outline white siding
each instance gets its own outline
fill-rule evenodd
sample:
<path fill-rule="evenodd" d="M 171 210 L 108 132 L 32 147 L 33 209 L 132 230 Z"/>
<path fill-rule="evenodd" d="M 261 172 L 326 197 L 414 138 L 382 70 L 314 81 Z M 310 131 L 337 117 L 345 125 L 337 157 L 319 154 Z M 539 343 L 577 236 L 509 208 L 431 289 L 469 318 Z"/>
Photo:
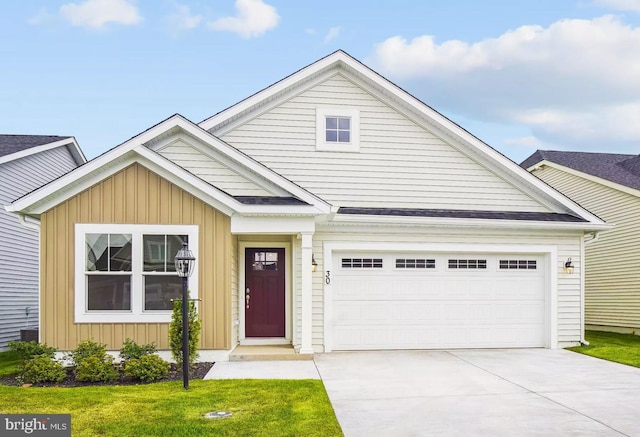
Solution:
<path fill-rule="evenodd" d="M 613 229 L 601 233 L 598 240 L 585 248 L 585 290 L 586 298 L 585 319 L 587 325 L 627 328 L 636 330 L 640 328 L 640 227 L 638 223 L 640 216 L 640 198 L 551 167 L 545 166 L 534 174 L 607 222 L 615 225 Z"/>
<path fill-rule="evenodd" d="M 158 153 L 197 176 L 218 188 L 233 196 L 268 196 L 273 194 L 259 186 L 255 183 L 219 162 L 207 156 L 192 146 L 182 141 L 177 141 L 158 151 Z"/>
<path fill-rule="evenodd" d="M 16 216 L 5 211 L 3 206 L 77 167 L 66 146 L 57 148 L 8 162 L 0 165 L 0 249 L 0 350 L 4 350 L 9 340 L 19 340 L 21 329 L 38 328 L 38 315 L 39 235 L 37 231 L 22 226 Z M 31 314 L 27 317 L 25 309 L 31 307 Z"/>
<path fill-rule="evenodd" d="M 366 243 L 379 242 L 389 243 L 464 244 L 545 245 L 556 245 L 558 249 L 558 265 L 554 267 L 558 272 L 558 291 L 557 308 L 558 340 L 560 346 L 575 345 L 581 340 L 581 313 L 580 270 L 582 266 L 580 258 L 580 247 L 581 235 L 561 233 L 527 232 L 517 231 L 500 233 L 452 231 L 448 233 L 444 231 L 419 229 L 405 230 L 395 229 L 387 233 L 357 232 L 344 227 L 342 231 L 331 231 L 323 230 L 316 233 L 313 238 L 313 253 L 319 265 L 313 276 L 313 305 L 312 309 L 313 345 L 315 352 L 323 352 L 324 309 L 323 302 L 324 280 L 324 271 L 328 268 L 323 257 L 323 245 L 327 242 L 362 242 Z M 300 318 L 301 310 L 300 306 L 301 298 L 300 282 L 296 280 L 295 297 L 295 326 L 297 330 L 294 334 L 294 345 L 299 347 L 301 319 Z M 570 256 L 576 268 L 574 273 L 570 275 L 562 272 L 562 264 Z M 300 257 L 296 261 L 296 277 L 300 278 Z"/>
<path fill-rule="evenodd" d="M 223 135 L 222 139 L 291 180 L 336 206 L 378 207 L 398 207 L 522 211 L 548 211 L 545 207 L 488 170 L 342 76 L 338 74 L 296 96 L 284 103 Z M 316 107 L 328 106 L 360 110 L 360 151 L 355 153 L 316 151 Z"/>

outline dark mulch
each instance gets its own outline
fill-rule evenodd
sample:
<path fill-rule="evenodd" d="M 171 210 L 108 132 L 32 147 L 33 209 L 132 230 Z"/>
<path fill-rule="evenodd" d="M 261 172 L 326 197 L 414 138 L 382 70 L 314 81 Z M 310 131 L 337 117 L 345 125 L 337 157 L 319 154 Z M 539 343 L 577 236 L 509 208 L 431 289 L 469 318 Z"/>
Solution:
<path fill-rule="evenodd" d="M 129 378 L 120 370 L 118 379 L 111 382 L 85 382 L 77 381 L 73 372 L 73 368 L 67 368 L 67 377 L 60 383 L 49 383 L 35 384 L 32 386 L 49 387 L 74 387 L 97 386 L 132 385 L 144 384 L 143 382 Z M 203 379 L 214 364 L 213 362 L 202 362 L 191 365 L 190 380 Z M 183 381 L 183 375 L 181 369 L 177 369 L 176 364 L 171 364 L 170 371 L 166 377 L 155 382 L 179 381 Z M 23 385 L 17 380 L 17 375 L 0 378 L 0 384 L 4 385 L 17 386 Z"/>

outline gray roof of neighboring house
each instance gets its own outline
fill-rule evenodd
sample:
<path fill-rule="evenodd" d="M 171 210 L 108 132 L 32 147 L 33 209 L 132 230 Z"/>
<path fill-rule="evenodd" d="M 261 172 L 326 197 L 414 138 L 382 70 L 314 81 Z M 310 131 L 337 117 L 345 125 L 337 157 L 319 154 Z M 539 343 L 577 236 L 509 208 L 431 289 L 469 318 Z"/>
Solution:
<path fill-rule="evenodd" d="M 8 155 L 38 146 L 48 144 L 65 139 L 73 138 L 69 136 L 37 135 L 16 135 L 0 134 L 0 157 Z"/>
<path fill-rule="evenodd" d="M 430 209 L 397 208 L 339 207 L 338 214 L 376 215 L 395 216 L 432 217 L 461 218 L 484 219 L 509 220 L 549 221 L 556 222 L 586 222 L 586 220 L 570 214 L 556 213 L 532 212 L 496 211 L 464 210 Z"/>
<path fill-rule="evenodd" d="M 640 190 L 640 155 L 604 153 L 555 151 L 538 150 L 520 164 L 525 169 L 533 166 L 538 163 L 546 160 L 560 165 L 632 188 Z"/>

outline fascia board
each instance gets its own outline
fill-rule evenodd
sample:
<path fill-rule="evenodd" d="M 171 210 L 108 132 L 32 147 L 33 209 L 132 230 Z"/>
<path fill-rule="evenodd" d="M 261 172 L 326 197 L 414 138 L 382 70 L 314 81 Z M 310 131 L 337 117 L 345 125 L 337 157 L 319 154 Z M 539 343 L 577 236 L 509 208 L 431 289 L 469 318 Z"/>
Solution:
<path fill-rule="evenodd" d="M 86 163 L 86 158 L 82 152 L 74 138 L 70 137 L 50 143 L 45 144 L 29 148 L 24 150 L 0 157 L 0 164 L 12 161 L 39 153 L 57 148 L 63 146 L 67 146 L 74 159 L 78 165 Z"/>
<path fill-rule="evenodd" d="M 393 226 L 398 225 L 421 226 L 454 227 L 491 228 L 534 229 L 556 229 L 596 231 L 612 229 L 613 225 L 605 223 L 577 222 L 550 222 L 519 220 L 498 220 L 476 219 L 452 218 L 416 217 L 397 217 L 349 214 L 350 215 L 336 215 L 333 221 L 325 223 L 326 225 L 337 224 L 351 224 L 355 225 L 364 224 L 374 224 L 382 226 Z"/>
<path fill-rule="evenodd" d="M 547 166 L 590 181 L 625 193 L 636 197 L 640 197 L 640 190 L 635 189 L 615 182 L 592 175 L 587 173 L 564 166 L 548 160 L 544 160 L 526 169 L 530 172 L 533 172 L 543 166 Z"/>
<path fill-rule="evenodd" d="M 38 203 L 57 192 L 63 192 L 65 187 L 73 185 L 75 181 L 81 180 L 111 162 L 119 159 L 128 153 L 134 148 L 152 139 L 163 131 L 167 129 L 166 125 L 171 124 L 181 116 L 175 115 L 171 117 L 114 148 L 57 179 L 43 186 L 17 200 L 10 206 L 12 211 L 24 211 L 28 210 L 30 206 Z"/>
<path fill-rule="evenodd" d="M 263 177 L 291 193 L 305 202 L 313 205 L 324 213 L 329 213 L 330 209 L 330 205 L 308 191 L 261 164 L 240 151 L 219 139 L 207 131 L 185 119 L 181 118 L 178 122 L 179 126 L 202 142 L 209 144 L 228 157 L 244 166 L 251 171 Z"/>

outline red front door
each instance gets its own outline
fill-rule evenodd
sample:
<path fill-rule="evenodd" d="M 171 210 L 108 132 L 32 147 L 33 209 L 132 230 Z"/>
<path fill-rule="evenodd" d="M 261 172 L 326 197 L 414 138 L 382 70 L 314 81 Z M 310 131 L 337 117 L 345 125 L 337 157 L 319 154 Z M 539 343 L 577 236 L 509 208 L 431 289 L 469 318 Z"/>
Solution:
<path fill-rule="evenodd" d="M 245 253 L 245 337 L 285 337 L 285 253 L 283 248 L 246 248 Z"/>

